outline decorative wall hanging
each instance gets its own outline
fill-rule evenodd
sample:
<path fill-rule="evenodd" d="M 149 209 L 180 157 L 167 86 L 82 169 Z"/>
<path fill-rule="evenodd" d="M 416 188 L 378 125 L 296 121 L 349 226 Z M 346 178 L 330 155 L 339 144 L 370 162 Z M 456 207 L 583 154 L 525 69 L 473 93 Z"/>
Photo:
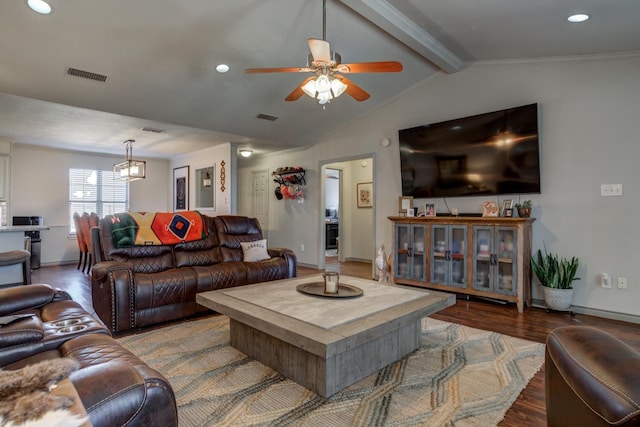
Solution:
<path fill-rule="evenodd" d="M 175 211 L 189 210 L 189 166 L 183 166 L 185 167 L 173 168 L 173 209 Z"/>
<path fill-rule="evenodd" d="M 225 180 L 226 176 L 225 169 L 225 162 L 223 159 L 220 164 L 220 188 L 221 192 L 224 192 L 225 190 Z"/>
<path fill-rule="evenodd" d="M 278 186 L 275 191 L 275 195 L 278 200 L 286 199 L 289 200 L 298 200 L 300 201 L 304 199 L 304 192 L 302 187 L 306 186 L 305 171 L 302 167 L 298 166 L 294 167 L 281 167 L 272 173 L 275 182 Z"/>

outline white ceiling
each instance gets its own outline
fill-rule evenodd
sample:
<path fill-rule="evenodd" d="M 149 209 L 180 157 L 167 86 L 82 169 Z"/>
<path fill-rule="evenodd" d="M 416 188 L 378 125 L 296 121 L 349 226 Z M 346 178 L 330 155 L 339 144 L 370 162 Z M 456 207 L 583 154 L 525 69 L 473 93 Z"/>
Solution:
<path fill-rule="evenodd" d="M 230 141 L 260 152 L 312 144 L 436 72 L 456 72 L 477 60 L 505 60 L 640 51 L 640 0 L 327 0 L 327 39 L 346 63 L 397 59 L 405 67 L 401 73 L 351 74 L 349 78 L 371 94 L 370 100 L 359 103 L 345 94 L 324 109 L 306 96 L 295 102 L 283 101 L 307 74 L 244 74 L 244 68 L 305 66 L 308 52 L 307 37 L 322 38 L 322 0 L 49 0 L 55 11 L 46 17 L 29 10 L 25 0 L 1 0 L 0 5 L 0 136 L 17 142 L 86 151 L 123 154 L 123 140 L 134 138 L 136 155 L 164 158 Z M 66 75 L 70 67 L 108 76 L 104 83 Z M 583 24 L 569 24 L 565 17 L 576 12 L 587 12 L 593 17 Z M 232 68 L 228 74 L 218 74 L 214 68 L 224 62 Z M 273 122 L 255 118 L 260 113 L 279 117 Z M 160 134 L 144 132 L 142 126 L 164 129 Z"/>

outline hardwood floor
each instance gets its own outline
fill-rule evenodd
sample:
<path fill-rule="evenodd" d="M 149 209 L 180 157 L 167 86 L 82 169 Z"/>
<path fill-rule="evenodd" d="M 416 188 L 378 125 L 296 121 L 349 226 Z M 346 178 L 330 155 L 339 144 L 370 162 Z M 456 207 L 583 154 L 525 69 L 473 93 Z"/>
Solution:
<path fill-rule="evenodd" d="M 469 299 L 465 296 L 459 296 L 455 305 L 432 315 L 433 318 L 465 325 L 543 343 L 551 330 L 561 326 L 576 324 L 590 325 L 607 331 L 640 351 L 640 325 L 577 314 L 572 317 L 569 313 L 549 312 L 536 308 L 526 308 L 524 313 L 518 313 L 514 304 L 506 305 L 480 300 Z M 546 414 L 544 388 L 544 366 L 524 390 L 499 425 L 503 427 L 538 426 L 546 426 Z M 77 270 L 74 265 L 45 267 L 32 272 L 32 283 L 48 283 L 66 291 L 87 310 L 93 313 L 89 276 Z M 371 264 L 367 263 L 351 262 L 339 263 L 336 257 L 327 257 L 326 262 L 327 270 L 337 271 L 341 274 L 370 279 L 372 275 Z M 298 276 L 318 274 L 320 270 L 298 267 Z"/>

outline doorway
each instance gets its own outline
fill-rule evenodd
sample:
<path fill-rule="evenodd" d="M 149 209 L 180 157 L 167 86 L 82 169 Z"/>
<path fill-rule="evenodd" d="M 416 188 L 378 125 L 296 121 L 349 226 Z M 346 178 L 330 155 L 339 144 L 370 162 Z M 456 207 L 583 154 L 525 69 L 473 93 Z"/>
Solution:
<path fill-rule="evenodd" d="M 374 158 L 370 156 L 354 158 L 341 161 L 335 161 L 321 165 L 322 189 L 321 238 L 322 245 L 320 253 L 319 265 L 321 269 L 331 265 L 355 262 L 368 264 L 373 271 L 373 261 L 375 257 L 375 241 L 374 210 L 371 206 L 365 207 L 358 203 L 357 196 L 357 188 L 363 184 L 370 184 L 373 189 L 373 164 Z"/>
<path fill-rule="evenodd" d="M 324 207 L 325 211 L 325 258 L 339 258 L 339 251 L 340 235 L 339 231 L 340 219 L 341 179 L 341 170 L 327 167 L 325 175 L 325 203 Z"/>

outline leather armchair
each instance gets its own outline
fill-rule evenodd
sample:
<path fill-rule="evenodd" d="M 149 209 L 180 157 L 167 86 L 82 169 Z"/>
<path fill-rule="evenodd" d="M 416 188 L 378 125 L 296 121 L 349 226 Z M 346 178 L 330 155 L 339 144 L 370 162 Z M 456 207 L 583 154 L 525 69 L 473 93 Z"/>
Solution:
<path fill-rule="evenodd" d="M 587 326 L 568 326 L 555 329 L 548 335 L 545 358 L 545 389 L 548 427 L 588 426 L 640 426 L 640 353 L 606 332 Z"/>

